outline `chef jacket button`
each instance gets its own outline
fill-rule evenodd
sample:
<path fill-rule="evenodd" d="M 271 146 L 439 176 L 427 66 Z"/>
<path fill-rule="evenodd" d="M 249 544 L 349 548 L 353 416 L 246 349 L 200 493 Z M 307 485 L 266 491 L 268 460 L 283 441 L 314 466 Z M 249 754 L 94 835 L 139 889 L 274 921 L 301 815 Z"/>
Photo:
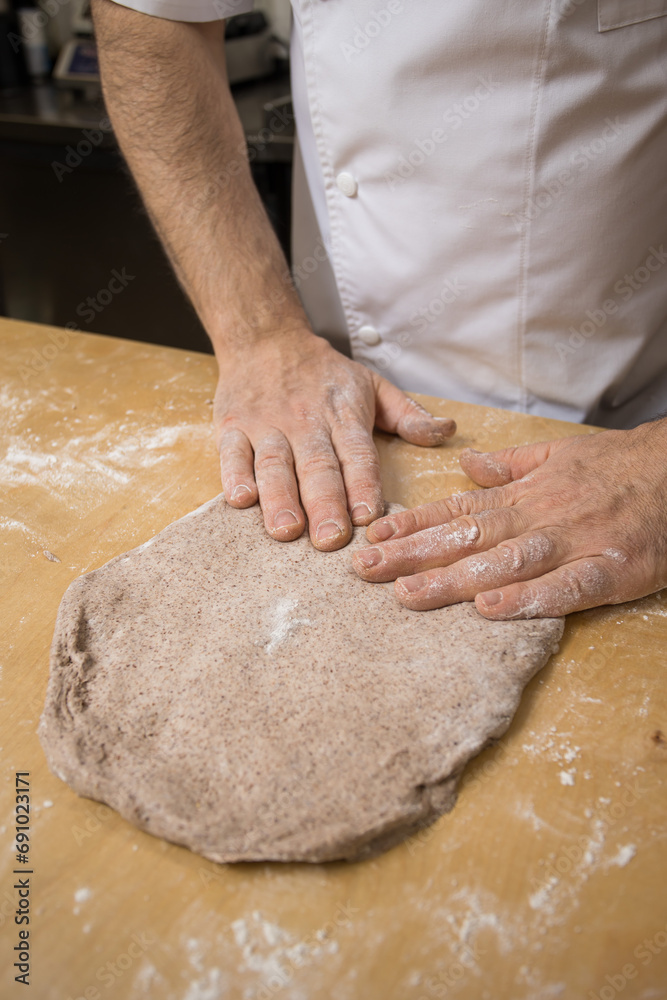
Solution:
<path fill-rule="evenodd" d="M 336 179 L 337 186 L 344 195 L 351 198 L 356 195 L 358 188 L 357 182 L 354 176 L 348 172 L 340 172 Z"/>
<path fill-rule="evenodd" d="M 358 336 L 363 343 L 368 346 L 375 346 L 381 342 L 381 336 L 377 330 L 371 325 L 363 325 L 358 332 Z"/>

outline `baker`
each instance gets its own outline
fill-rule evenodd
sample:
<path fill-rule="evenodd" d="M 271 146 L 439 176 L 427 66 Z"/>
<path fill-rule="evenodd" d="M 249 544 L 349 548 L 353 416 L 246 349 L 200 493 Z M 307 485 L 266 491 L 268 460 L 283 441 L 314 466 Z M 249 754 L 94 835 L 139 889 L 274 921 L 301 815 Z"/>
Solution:
<path fill-rule="evenodd" d="M 293 0 L 292 87 L 298 132 L 294 253 L 298 293 L 251 179 L 243 135 L 227 82 L 223 56 L 224 17 L 251 9 L 251 0 L 92 0 L 105 97 L 116 135 L 180 280 L 212 341 L 221 372 L 213 411 L 225 497 L 236 508 L 261 503 L 266 529 L 276 539 L 290 541 L 308 526 L 313 545 L 328 550 L 346 545 L 354 525 L 368 525 L 369 547 L 354 554 L 355 570 L 370 581 L 395 579 L 398 598 L 411 609 L 426 609 L 473 598 L 482 615 L 498 619 L 554 615 L 643 596 L 667 585 L 667 420 L 659 415 L 667 406 L 667 94 L 667 0 L 530 0 L 468 0 L 464 5 L 433 0 Z M 373 426 L 421 446 L 441 445 L 456 431 L 452 420 L 434 417 L 410 400 L 403 389 L 605 426 L 607 431 L 485 454 L 464 450 L 460 465 L 483 488 L 384 518 Z"/>

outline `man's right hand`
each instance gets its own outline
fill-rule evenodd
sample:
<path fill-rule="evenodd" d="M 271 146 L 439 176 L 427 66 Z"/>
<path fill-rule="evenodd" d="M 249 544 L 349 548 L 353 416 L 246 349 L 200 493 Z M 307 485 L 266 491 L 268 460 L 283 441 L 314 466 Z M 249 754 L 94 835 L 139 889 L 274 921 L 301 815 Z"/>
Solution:
<path fill-rule="evenodd" d="M 177 275 L 212 340 L 220 371 L 214 414 L 225 496 L 236 508 L 261 503 L 267 530 L 274 538 L 288 541 L 302 534 L 307 516 L 313 543 L 323 549 L 340 548 L 351 538 L 351 523 L 365 525 L 383 513 L 377 454 L 371 435 L 374 425 L 417 444 L 439 444 L 456 430 L 452 421 L 434 418 L 383 379 L 339 354 L 325 341 L 314 335 L 289 276 L 288 267 L 251 177 L 244 132 L 228 85 L 224 59 L 224 22 L 183 23 L 146 15 L 107 0 L 94 0 L 92 5 L 105 101 L 118 140 Z"/>
<path fill-rule="evenodd" d="M 434 417 L 385 379 L 334 350 L 329 343 L 304 329 L 253 343 L 227 360 L 219 356 L 220 376 L 215 402 L 214 415 L 224 494 L 231 506 L 244 508 L 260 500 L 267 532 L 280 541 L 290 541 L 302 535 L 307 516 L 311 540 L 318 549 L 333 550 L 348 543 L 353 525 L 367 525 L 384 513 L 377 452 L 372 437 L 373 426 L 421 446 L 441 445 L 457 429 L 451 419 Z"/>

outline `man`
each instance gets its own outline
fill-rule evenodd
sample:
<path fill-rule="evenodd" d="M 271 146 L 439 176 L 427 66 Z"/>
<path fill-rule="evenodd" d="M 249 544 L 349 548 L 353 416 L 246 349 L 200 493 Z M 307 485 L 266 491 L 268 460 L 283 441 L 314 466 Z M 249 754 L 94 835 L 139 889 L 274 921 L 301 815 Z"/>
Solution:
<path fill-rule="evenodd" d="M 286 265 L 252 183 L 222 56 L 224 17 L 250 9 L 252 0 L 93 0 L 105 98 L 118 139 L 181 282 L 212 339 L 220 372 L 214 415 L 225 497 L 236 508 L 261 503 L 266 529 L 277 540 L 292 541 L 308 526 L 314 546 L 332 550 L 348 543 L 352 525 L 367 525 L 372 547 L 354 555 L 356 572 L 371 581 L 396 579 L 397 598 L 414 610 L 474 599 L 481 614 L 498 619 L 559 614 L 643 596 L 667 585 L 667 420 L 654 418 L 667 406 L 667 254 L 665 250 L 667 123 L 666 95 L 667 0 L 550 0 L 444 3 L 440 0 L 293 0 L 292 91 L 303 163 L 299 220 L 310 216 L 312 236 L 304 251 L 323 246 L 318 269 L 300 288 L 302 302 L 286 278 Z M 431 417 L 397 387 L 625 429 L 484 455 L 464 450 L 460 464 L 482 489 L 384 519 L 373 425 L 418 445 L 440 445 L 455 432 L 453 421 Z M 349 337 L 353 361 L 312 329 L 336 342 Z"/>

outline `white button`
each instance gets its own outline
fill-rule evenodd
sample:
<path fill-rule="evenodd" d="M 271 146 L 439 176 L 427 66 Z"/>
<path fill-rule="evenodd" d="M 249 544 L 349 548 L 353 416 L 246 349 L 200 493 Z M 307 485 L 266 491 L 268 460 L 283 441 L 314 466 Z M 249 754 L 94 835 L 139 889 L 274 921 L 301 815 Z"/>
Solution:
<path fill-rule="evenodd" d="M 336 181 L 337 185 L 342 193 L 348 197 L 354 197 L 356 194 L 358 189 L 358 185 L 356 180 L 352 174 L 348 172 L 342 172 L 337 176 Z"/>
<path fill-rule="evenodd" d="M 368 346 L 375 346 L 381 342 L 381 336 L 377 330 L 371 325 L 364 325 L 358 330 L 358 335 L 362 342 Z"/>

